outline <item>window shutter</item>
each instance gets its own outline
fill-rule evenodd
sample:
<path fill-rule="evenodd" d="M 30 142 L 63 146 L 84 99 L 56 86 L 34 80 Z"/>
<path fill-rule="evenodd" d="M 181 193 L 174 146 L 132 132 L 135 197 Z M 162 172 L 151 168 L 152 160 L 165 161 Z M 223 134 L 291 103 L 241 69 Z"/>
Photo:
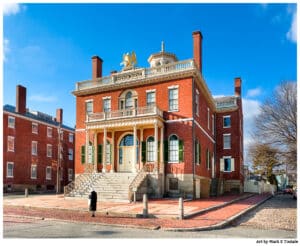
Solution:
<path fill-rule="evenodd" d="M 231 171 L 235 171 L 235 169 L 234 158 L 231 158 Z"/>
<path fill-rule="evenodd" d="M 167 162 L 168 162 L 168 142 L 166 139 L 164 142 L 164 161 Z"/>
<path fill-rule="evenodd" d="M 145 163 L 146 161 L 146 143 L 144 140 L 142 143 L 142 162 Z"/>
<path fill-rule="evenodd" d="M 222 157 L 220 160 L 220 171 L 224 171 L 224 160 Z"/>
<path fill-rule="evenodd" d="M 84 164 L 85 162 L 85 145 L 81 146 L 81 163 Z"/>
<path fill-rule="evenodd" d="M 101 164 L 102 162 L 102 146 L 100 143 L 98 146 L 97 154 L 97 158 L 98 158 L 97 162 Z"/>
<path fill-rule="evenodd" d="M 184 154 L 184 144 L 183 140 L 179 140 L 179 162 L 183 162 Z"/>

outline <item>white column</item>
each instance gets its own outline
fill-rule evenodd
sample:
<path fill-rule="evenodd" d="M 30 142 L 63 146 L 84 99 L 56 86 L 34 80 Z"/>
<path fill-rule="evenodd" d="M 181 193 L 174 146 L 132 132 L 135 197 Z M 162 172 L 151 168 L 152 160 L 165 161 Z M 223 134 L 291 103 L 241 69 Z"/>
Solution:
<path fill-rule="evenodd" d="M 155 148 L 154 155 L 154 170 L 152 170 L 158 172 L 158 128 L 157 121 L 154 126 L 154 150 Z"/>
<path fill-rule="evenodd" d="M 143 128 L 141 128 L 140 131 L 140 142 L 139 157 L 139 161 L 140 159 L 139 164 L 140 162 L 139 166 L 139 170 L 140 169 L 143 167 L 142 158 L 142 149 L 143 135 Z"/>
<path fill-rule="evenodd" d="M 103 169 L 102 167 L 102 172 L 106 172 L 106 148 L 107 134 L 107 130 L 108 129 L 104 128 L 103 137 L 103 146 L 102 150 L 103 149 L 102 153 L 103 153 L 102 159 Z"/>
<path fill-rule="evenodd" d="M 89 140 L 89 132 L 90 131 L 86 130 L 86 137 L 85 152 L 85 164 L 88 164 L 88 154 Z"/>
<path fill-rule="evenodd" d="M 94 135 L 94 172 L 96 173 L 98 172 L 97 167 L 97 163 L 98 165 L 97 160 L 98 162 L 97 157 L 97 150 L 98 152 L 97 143 L 98 143 L 97 140 L 97 133 L 95 130 Z"/>
<path fill-rule="evenodd" d="M 160 163 L 161 167 L 163 167 L 164 163 L 163 165 L 164 161 L 164 126 L 161 127 L 160 136 Z M 162 168 L 162 173 L 164 173 L 164 169 Z"/>
<path fill-rule="evenodd" d="M 114 164 L 114 152 L 115 154 L 114 148 L 115 150 L 114 143 L 114 131 L 112 131 L 112 141 L 111 145 L 112 143 L 111 148 L 111 172 L 114 172 L 114 167 L 115 169 Z"/>
<path fill-rule="evenodd" d="M 134 125 L 133 132 L 133 150 L 134 148 L 133 154 L 132 161 L 133 159 L 132 168 L 133 172 L 136 172 L 137 171 L 136 168 L 137 159 L 135 158 L 137 157 L 136 154 L 136 148 L 137 132 L 136 125 Z"/>

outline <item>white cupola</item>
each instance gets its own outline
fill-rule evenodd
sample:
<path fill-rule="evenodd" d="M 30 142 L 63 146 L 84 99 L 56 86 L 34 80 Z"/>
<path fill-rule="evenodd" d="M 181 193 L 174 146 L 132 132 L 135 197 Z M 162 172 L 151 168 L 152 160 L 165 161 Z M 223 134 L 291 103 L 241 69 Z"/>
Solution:
<path fill-rule="evenodd" d="M 178 60 L 175 54 L 170 53 L 166 52 L 165 51 L 164 43 L 162 40 L 161 47 L 161 51 L 157 53 L 152 54 L 148 59 L 149 64 L 150 62 L 150 67 L 156 67 L 170 63 L 176 62 Z"/>

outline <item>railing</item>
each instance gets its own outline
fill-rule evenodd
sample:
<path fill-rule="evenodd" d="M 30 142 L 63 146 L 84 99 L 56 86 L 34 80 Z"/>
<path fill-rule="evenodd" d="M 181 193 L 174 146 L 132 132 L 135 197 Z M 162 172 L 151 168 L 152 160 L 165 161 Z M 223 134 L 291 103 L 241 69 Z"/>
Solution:
<path fill-rule="evenodd" d="M 119 110 L 107 112 L 89 114 L 87 117 L 87 122 L 102 121 L 113 119 L 125 118 L 136 117 L 146 116 L 155 115 L 162 117 L 163 117 L 163 113 L 158 107 L 154 106 L 150 106 L 146 107 L 143 107 Z"/>
<path fill-rule="evenodd" d="M 215 101 L 217 109 L 228 108 L 237 106 L 237 102 L 235 97 L 231 97 L 233 98 L 224 98 L 223 101 L 220 97 L 220 99 L 216 99 Z"/>
<path fill-rule="evenodd" d="M 176 62 L 163 65 L 158 67 L 146 68 L 139 68 L 112 74 L 112 75 L 104 77 L 99 78 L 94 80 L 89 80 L 76 83 L 75 91 L 100 87 L 114 84 L 118 84 L 136 80 L 141 79 L 151 78 L 153 77 L 160 76 L 163 74 L 170 74 L 179 72 L 184 71 L 196 69 L 193 59 L 189 59 L 184 61 Z"/>

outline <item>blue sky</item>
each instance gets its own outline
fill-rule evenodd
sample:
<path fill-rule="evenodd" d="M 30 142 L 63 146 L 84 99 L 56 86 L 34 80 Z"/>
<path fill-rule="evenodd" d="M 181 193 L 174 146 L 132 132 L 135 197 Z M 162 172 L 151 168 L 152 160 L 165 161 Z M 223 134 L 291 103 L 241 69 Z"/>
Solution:
<path fill-rule="evenodd" d="M 297 81 L 296 4 L 238 4 L 206 4 L 202 3 L 182 4 L 144 4 L 140 3 L 128 4 L 54 4 L 15 4 L 4 6 L 3 39 L 4 56 L 3 61 L 3 103 L 15 105 L 15 88 L 18 83 L 27 87 L 27 107 L 50 114 L 54 116 L 56 108 L 64 108 L 64 123 L 70 126 L 75 126 L 75 98 L 71 93 L 75 87 L 75 82 L 91 79 L 91 57 L 98 54 L 103 60 L 103 76 L 107 75 L 113 70 L 121 70 L 122 53 L 135 51 L 139 67 L 148 67 L 147 59 L 152 53 L 160 51 L 161 40 L 165 42 L 166 51 L 175 53 L 179 60 L 192 58 L 192 32 L 199 29 L 203 35 L 203 76 L 213 95 L 233 95 L 233 79 L 240 76 L 243 82 L 242 87 L 245 127 L 245 144 L 249 141 L 248 132 L 251 127 L 253 117 L 259 113 L 259 106 L 281 81 Z"/>

